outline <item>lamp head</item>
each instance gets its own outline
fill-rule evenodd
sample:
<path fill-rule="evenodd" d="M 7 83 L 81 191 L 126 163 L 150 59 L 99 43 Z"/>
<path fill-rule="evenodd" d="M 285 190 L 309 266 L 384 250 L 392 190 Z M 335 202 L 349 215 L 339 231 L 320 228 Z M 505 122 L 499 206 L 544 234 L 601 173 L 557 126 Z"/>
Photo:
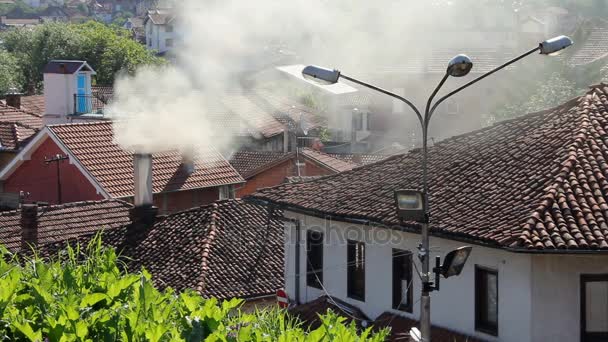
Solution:
<path fill-rule="evenodd" d="M 467 75 L 473 67 L 473 63 L 469 57 L 463 54 L 459 54 L 451 59 L 448 65 L 446 73 L 451 76 L 456 77 L 461 77 Z"/>
<path fill-rule="evenodd" d="M 562 35 L 545 41 L 539 44 L 540 52 L 542 54 L 554 56 L 560 54 L 565 49 L 573 44 L 572 39 L 566 36 Z"/>
<path fill-rule="evenodd" d="M 309 65 L 302 70 L 302 74 L 305 79 L 311 80 L 317 83 L 328 85 L 337 83 L 340 76 L 340 71 L 336 70 L 329 69 L 313 65 Z"/>
<path fill-rule="evenodd" d="M 445 256 L 443 265 L 441 267 L 441 274 L 446 278 L 452 276 L 456 276 L 460 274 L 471 252 L 472 247 L 468 246 L 464 246 L 456 249 L 450 252 Z"/>
<path fill-rule="evenodd" d="M 398 217 L 404 220 L 408 221 L 423 222 L 426 213 L 424 201 L 424 193 L 418 190 L 404 189 L 394 191 Z"/>

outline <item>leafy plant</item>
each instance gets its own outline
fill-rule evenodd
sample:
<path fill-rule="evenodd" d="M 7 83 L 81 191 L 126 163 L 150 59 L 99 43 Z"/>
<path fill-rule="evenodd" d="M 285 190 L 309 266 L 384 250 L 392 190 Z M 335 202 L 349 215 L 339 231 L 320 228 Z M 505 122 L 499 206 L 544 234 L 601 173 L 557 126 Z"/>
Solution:
<path fill-rule="evenodd" d="M 102 246 L 101 237 L 97 236 L 82 250 L 80 245 L 68 246 L 51 259 L 44 259 L 35 253 L 30 256 L 16 256 L 0 245 L 0 333 L 0 340 L 59 341 L 203 341 L 310 341 L 333 340 L 338 337 L 345 341 L 382 341 L 386 336 L 386 330 L 375 334 L 368 330 L 359 335 L 354 325 L 344 326 L 340 318 L 331 312 L 323 317 L 323 327 L 313 331 L 307 331 L 292 317 L 277 309 L 246 313 L 241 310 L 242 301 L 238 299 L 220 302 L 213 298 L 205 299 L 192 290 L 177 294 L 171 289 L 160 291 L 154 287 L 151 275 L 145 270 L 135 273 L 128 273 L 119 267 L 120 259 L 114 249 Z"/>

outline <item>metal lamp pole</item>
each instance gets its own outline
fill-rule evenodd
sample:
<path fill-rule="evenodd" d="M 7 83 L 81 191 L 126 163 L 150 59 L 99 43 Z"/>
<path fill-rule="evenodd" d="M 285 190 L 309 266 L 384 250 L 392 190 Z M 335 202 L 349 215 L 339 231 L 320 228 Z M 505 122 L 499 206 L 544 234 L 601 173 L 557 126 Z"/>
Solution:
<path fill-rule="evenodd" d="M 401 101 L 410 107 L 418 117 L 422 130 L 422 180 L 425 215 L 421 223 L 421 244 L 419 248 L 419 255 L 422 265 L 422 282 L 420 326 L 422 341 L 431 342 L 430 297 L 430 292 L 434 289 L 433 284 L 430 280 L 429 235 L 430 210 L 428 192 L 428 131 L 430 120 L 437 106 L 448 98 L 483 79 L 508 66 L 538 51 L 542 54 L 553 55 L 573 44 L 571 39 L 565 36 L 560 36 L 541 43 L 535 48 L 503 64 L 465 84 L 443 96 L 431 106 L 436 95 L 446 81 L 449 76 L 460 77 L 468 74 L 472 67 L 472 63 L 466 55 L 458 55 L 451 60 L 445 74 L 427 101 L 424 116 L 412 102 L 403 97 L 381 88 L 342 74 L 340 71 L 311 66 L 306 67 L 302 72 L 305 78 L 313 79 L 325 84 L 337 83 L 340 77 L 352 82 L 392 97 Z"/>

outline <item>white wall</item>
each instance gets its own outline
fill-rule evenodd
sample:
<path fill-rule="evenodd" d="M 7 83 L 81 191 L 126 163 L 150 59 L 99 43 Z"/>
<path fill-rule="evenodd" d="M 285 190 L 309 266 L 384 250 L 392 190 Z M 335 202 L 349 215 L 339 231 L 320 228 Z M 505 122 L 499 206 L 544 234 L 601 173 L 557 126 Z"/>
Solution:
<path fill-rule="evenodd" d="M 535 255 L 532 259 L 532 307 L 533 317 L 543 318 L 535 320 L 533 326 L 534 341 L 548 340 L 553 341 L 578 341 L 580 337 L 580 278 L 581 274 L 608 274 L 608 256 L 583 256 Z"/>
<path fill-rule="evenodd" d="M 432 293 L 432 316 L 433 324 L 491 341 L 515 341 L 520 342 L 531 341 L 532 318 L 531 299 L 531 255 L 510 253 L 496 249 L 474 246 L 473 251 L 461 275 L 450 279 L 441 279 L 441 291 Z M 415 318 L 419 318 L 419 305 L 418 300 L 421 287 L 420 281 L 414 270 L 413 294 L 414 302 L 412 314 L 392 310 L 392 247 L 415 252 L 420 239 L 419 235 L 381 228 L 373 228 L 339 222 L 324 221 L 318 218 L 286 212 L 287 216 L 302 220 L 302 233 L 300 266 L 301 278 L 301 301 L 305 302 L 313 300 L 325 292 L 306 286 L 306 274 L 305 233 L 306 229 L 317 229 L 332 237 L 324 249 L 324 285 L 330 295 L 357 306 L 372 319 L 386 311 L 393 311 Z M 499 289 L 499 329 L 498 338 L 475 331 L 474 316 L 474 268 L 475 264 L 498 269 Z M 348 231 L 348 239 L 364 240 L 362 233 L 367 231 L 368 239 L 366 246 L 366 301 L 362 302 L 347 297 L 346 278 L 346 244 L 335 237 L 345 235 L 337 233 Z M 295 287 L 295 249 L 294 224 L 286 224 L 288 236 L 286 251 L 286 289 L 290 298 L 294 299 Z M 444 239 L 432 238 L 431 243 L 433 255 L 442 255 L 464 244 Z M 419 264 L 416 255 L 413 259 Z M 371 235 L 375 242 L 371 243 Z"/>
<path fill-rule="evenodd" d="M 76 94 L 76 79 L 74 74 L 45 74 L 43 75 L 44 85 L 45 114 L 64 116 L 72 113 L 74 109 L 74 94 Z"/>
<path fill-rule="evenodd" d="M 152 50 L 156 50 L 159 52 L 164 52 L 170 50 L 174 47 L 176 43 L 175 38 L 175 34 L 176 26 L 173 27 L 173 32 L 166 32 L 167 25 L 159 25 L 153 24 L 151 20 L 147 20 L 145 28 L 146 36 L 146 47 Z M 173 47 L 166 47 L 166 39 L 174 39 Z M 147 43 L 151 40 L 151 46 Z"/>

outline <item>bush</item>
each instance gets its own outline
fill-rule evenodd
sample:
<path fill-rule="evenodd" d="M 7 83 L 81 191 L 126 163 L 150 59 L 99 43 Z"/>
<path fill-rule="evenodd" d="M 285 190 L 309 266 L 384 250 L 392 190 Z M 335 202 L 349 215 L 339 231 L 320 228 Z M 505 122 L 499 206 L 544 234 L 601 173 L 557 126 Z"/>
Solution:
<path fill-rule="evenodd" d="M 342 319 L 331 312 L 323 317 L 323 326 L 313 331 L 307 331 L 293 318 L 278 309 L 245 313 L 240 310 L 241 300 L 235 299 L 220 303 L 215 299 L 205 299 L 192 290 L 179 294 L 170 289 L 159 291 L 153 285 L 150 274 L 144 270 L 138 273 L 128 273 L 119 266 L 120 260 L 114 249 L 103 247 L 99 235 L 83 251 L 78 245 L 73 248 L 69 246 L 53 258 L 46 260 L 36 255 L 24 257 L 11 254 L 0 245 L 0 251 L 4 256 L 0 262 L 0 340 L 61 341 L 198 341 L 206 340 L 239 341 L 263 340 L 302 341 L 332 340 L 338 337 L 345 341 L 383 341 L 387 332 L 372 333 L 369 329 L 358 335 L 354 325 L 344 325 Z"/>

